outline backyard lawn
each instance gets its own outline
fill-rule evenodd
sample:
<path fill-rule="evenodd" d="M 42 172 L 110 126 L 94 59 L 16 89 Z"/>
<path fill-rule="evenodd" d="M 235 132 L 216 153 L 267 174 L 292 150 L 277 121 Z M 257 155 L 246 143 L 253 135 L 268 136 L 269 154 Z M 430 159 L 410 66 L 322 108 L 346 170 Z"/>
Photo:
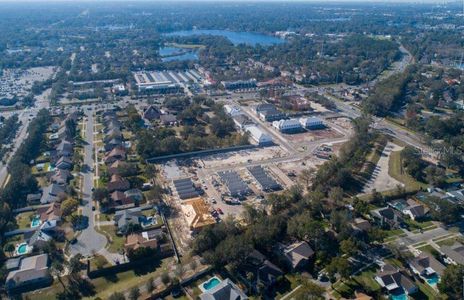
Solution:
<path fill-rule="evenodd" d="M 109 242 L 108 252 L 109 251 L 115 253 L 119 253 L 119 250 L 123 249 L 125 242 L 125 237 L 123 236 L 118 236 L 116 233 L 117 228 L 115 226 L 111 225 L 106 225 L 104 226 L 100 226 L 99 230 L 98 228 L 97 230 L 106 236 Z"/>
<path fill-rule="evenodd" d="M 16 216 L 16 222 L 18 226 L 19 229 L 25 229 L 30 228 L 31 224 L 31 220 L 35 213 L 34 211 L 28 211 L 30 212 L 25 212 L 21 213 Z"/>

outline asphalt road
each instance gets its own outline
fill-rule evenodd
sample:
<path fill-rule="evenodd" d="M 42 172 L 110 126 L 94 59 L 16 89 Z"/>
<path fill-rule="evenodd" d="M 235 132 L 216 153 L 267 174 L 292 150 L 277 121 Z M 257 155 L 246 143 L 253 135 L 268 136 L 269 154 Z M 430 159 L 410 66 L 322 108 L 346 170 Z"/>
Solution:
<path fill-rule="evenodd" d="M 93 111 L 86 110 L 85 115 L 87 119 L 85 131 L 84 160 L 84 165 L 90 166 L 81 173 L 83 177 L 82 190 L 82 215 L 88 217 L 88 225 L 81 233 L 78 237 L 76 243 L 70 246 L 70 251 L 72 255 L 81 254 L 84 256 L 89 256 L 104 249 L 107 243 L 106 237 L 95 230 L 95 215 L 92 209 L 93 204 L 92 197 L 92 189 L 94 185 L 94 180 L 93 171 L 89 170 L 94 166 L 93 150 L 94 122 Z"/>

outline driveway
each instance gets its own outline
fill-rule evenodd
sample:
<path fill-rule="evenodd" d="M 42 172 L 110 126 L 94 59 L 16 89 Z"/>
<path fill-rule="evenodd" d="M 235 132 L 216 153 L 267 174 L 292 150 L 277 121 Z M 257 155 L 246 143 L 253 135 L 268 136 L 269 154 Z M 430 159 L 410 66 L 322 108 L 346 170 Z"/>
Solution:
<path fill-rule="evenodd" d="M 78 237 L 76 243 L 70 246 L 70 251 L 73 256 L 79 253 L 85 256 L 88 256 L 98 252 L 105 248 L 107 241 L 106 237 L 95 230 L 95 215 L 92 209 L 92 189 L 94 185 L 94 180 L 93 171 L 88 170 L 94 166 L 93 149 L 93 130 L 94 120 L 92 111 L 86 111 L 87 122 L 85 130 L 84 161 L 84 165 L 90 166 L 81 173 L 83 177 L 82 190 L 82 214 L 88 218 L 88 227 L 84 229 Z"/>

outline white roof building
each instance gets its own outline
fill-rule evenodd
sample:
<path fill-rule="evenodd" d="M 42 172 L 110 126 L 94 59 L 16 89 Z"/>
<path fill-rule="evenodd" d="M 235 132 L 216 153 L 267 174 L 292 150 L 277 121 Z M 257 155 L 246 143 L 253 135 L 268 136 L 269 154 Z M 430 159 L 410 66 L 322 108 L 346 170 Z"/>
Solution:
<path fill-rule="evenodd" d="M 246 129 L 247 132 L 249 132 L 251 138 L 260 145 L 273 143 L 272 142 L 272 138 L 270 136 L 266 134 L 260 129 L 256 126 L 248 126 Z"/>
<path fill-rule="evenodd" d="M 319 118 L 315 117 L 309 117 L 305 118 L 300 118 L 299 121 L 302 127 L 307 128 L 313 128 L 320 127 L 324 126 L 324 125 L 323 121 Z"/>
<path fill-rule="evenodd" d="M 302 126 L 301 125 L 298 119 L 289 119 L 289 120 L 285 120 L 275 121 L 272 123 L 274 127 L 281 131 L 282 132 L 287 131 L 291 131 L 301 129 Z"/>
<path fill-rule="evenodd" d="M 232 105 L 226 104 L 228 105 L 224 105 L 224 109 L 227 114 L 233 117 L 241 114 L 241 110 L 240 107 L 233 105 Z"/>

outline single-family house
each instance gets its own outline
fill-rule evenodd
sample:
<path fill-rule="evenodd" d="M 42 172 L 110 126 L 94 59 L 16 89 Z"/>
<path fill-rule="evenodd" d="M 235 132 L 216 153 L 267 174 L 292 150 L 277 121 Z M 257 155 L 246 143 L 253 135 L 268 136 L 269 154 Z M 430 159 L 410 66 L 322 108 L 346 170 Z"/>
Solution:
<path fill-rule="evenodd" d="M 389 264 L 385 264 L 381 269 L 382 270 L 375 275 L 375 279 L 381 287 L 387 290 L 389 294 L 393 296 L 408 295 L 416 293 L 418 290 L 417 286 L 414 284 L 412 280 L 405 275 L 397 268 Z"/>
<path fill-rule="evenodd" d="M 256 292 L 259 292 L 260 287 L 266 290 L 270 289 L 285 273 L 278 267 L 269 261 L 263 254 L 256 250 L 253 250 L 246 259 L 244 264 L 239 268 L 239 273 L 244 281 L 246 281 L 249 287 Z M 247 275 L 249 273 L 253 274 L 251 281 Z"/>
<path fill-rule="evenodd" d="M 354 230 L 366 232 L 367 231 L 371 228 L 371 224 L 366 219 L 360 218 L 356 218 L 352 221 L 351 225 Z"/>
<path fill-rule="evenodd" d="M 280 243 L 277 244 L 277 253 L 279 254 L 283 261 L 291 270 L 301 269 L 307 266 L 310 261 L 313 257 L 315 253 L 308 243 L 304 241 L 300 241 L 289 245 L 285 245 Z"/>
<path fill-rule="evenodd" d="M 120 175 L 114 174 L 113 174 L 110 181 L 107 185 L 107 190 L 111 193 L 115 191 L 125 191 L 129 189 L 130 189 L 130 185 L 129 181 L 125 178 L 121 177 Z"/>
<path fill-rule="evenodd" d="M 67 157 L 71 157 L 73 154 L 73 146 L 71 142 L 64 140 L 61 141 L 61 142 L 56 148 L 57 157 L 63 157 L 63 156 Z"/>
<path fill-rule="evenodd" d="M 46 204 L 57 201 L 59 197 L 60 196 L 65 194 L 65 189 L 64 187 L 54 183 L 53 183 L 48 186 L 44 188 L 40 202 L 42 204 Z"/>
<path fill-rule="evenodd" d="M 151 248 L 155 249 L 158 248 L 158 242 L 156 238 L 152 238 L 146 233 L 148 232 L 143 232 L 139 233 L 133 233 L 129 235 L 126 237 L 126 241 L 124 246 L 126 251 L 127 252 L 131 250 L 137 250 L 138 248 L 145 247 Z"/>
<path fill-rule="evenodd" d="M 56 168 L 58 169 L 65 170 L 69 170 L 72 168 L 73 164 L 72 160 L 69 157 L 65 156 L 61 156 L 56 163 Z"/>
<path fill-rule="evenodd" d="M 64 184 L 65 186 L 68 182 L 72 177 L 71 173 L 69 170 L 65 169 L 56 169 L 54 174 L 50 177 L 50 181 L 53 183 L 64 186 Z"/>
<path fill-rule="evenodd" d="M 397 212 L 393 209 L 389 207 L 383 207 L 385 208 L 374 209 L 376 210 L 371 210 L 370 214 L 379 225 L 383 227 L 398 228 L 402 221 L 401 218 Z"/>
<path fill-rule="evenodd" d="M 160 116 L 160 121 L 163 125 L 167 126 L 170 125 L 174 125 L 177 121 L 177 117 L 175 115 L 169 114 L 165 114 Z"/>
<path fill-rule="evenodd" d="M 244 292 L 228 278 L 221 281 L 215 286 L 205 291 L 199 296 L 200 300 L 247 300 L 248 298 Z"/>
<path fill-rule="evenodd" d="M 464 246 L 460 243 L 456 243 L 450 246 L 446 245 L 440 247 L 440 252 L 444 254 L 446 257 L 445 261 L 448 263 L 457 265 L 458 264 L 464 264 Z"/>
<path fill-rule="evenodd" d="M 105 155 L 104 160 L 105 164 L 111 164 L 117 161 L 118 160 L 125 160 L 126 158 L 126 151 L 124 147 L 118 146 L 113 149 L 108 153 Z"/>
<path fill-rule="evenodd" d="M 51 221 L 56 220 L 61 220 L 62 214 L 61 208 L 61 204 L 58 202 L 52 202 L 54 203 L 50 203 L 48 206 L 40 207 L 38 208 L 36 212 L 40 217 L 41 222 Z"/>
<path fill-rule="evenodd" d="M 149 121 L 151 121 L 159 119 L 161 115 L 161 113 L 159 110 L 159 109 L 152 105 L 151 104 L 148 108 L 147 107 L 143 113 L 143 118 Z"/>
<path fill-rule="evenodd" d="M 424 252 L 418 256 L 413 258 L 408 261 L 408 264 L 411 270 L 417 275 L 423 278 L 427 282 L 431 279 L 437 279 L 441 277 L 446 267 L 435 258 L 431 255 Z"/>
<path fill-rule="evenodd" d="M 118 229 L 117 233 L 120 234 L 124 234 L 129 226 L 132 225 L 140 225 L 140 218 L 144 216 L 143 215 L 142 212 L 140 208 L 130 208 L 132 209 L 127 209 L 119 211 L 116 212 L 114 217 L 115 225 L 116 225 Z"/>
<path fill-rule="evenodd" d="M 40 287 L 44 287 L 51 284 L 53 280 L 49 273 L 48 266 L 49 261 L 47 253 L 38 255 L 26 257 L 22 257 L 15 261 L 15 264 L 9 264 L 10 269 L 5 282 L 5 287 L 9 292 L 22 291 L 26 291 L 30 289 L 36 289 Z"/>

